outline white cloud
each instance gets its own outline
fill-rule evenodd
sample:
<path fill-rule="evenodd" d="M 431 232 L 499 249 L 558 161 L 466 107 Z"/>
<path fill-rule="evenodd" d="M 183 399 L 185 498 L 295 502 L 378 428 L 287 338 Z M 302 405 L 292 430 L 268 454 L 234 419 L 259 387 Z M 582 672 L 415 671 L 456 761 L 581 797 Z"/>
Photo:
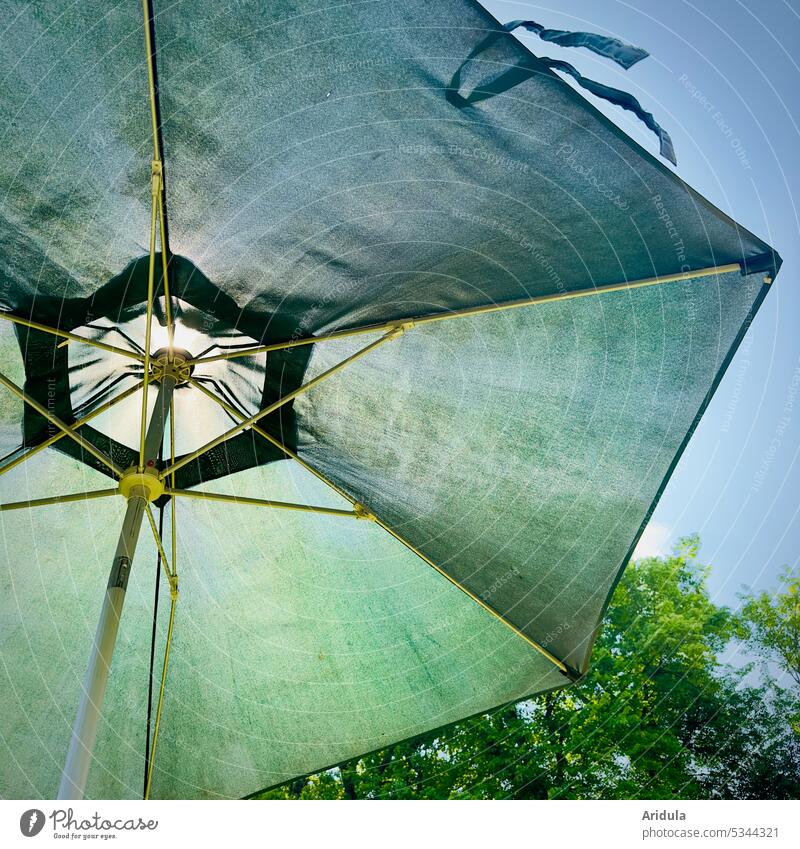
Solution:
<path fill-rule="evenodd" d="M 670 527 L 661 523 L 651 521 L 645 529 L 632 555 L 632 559 L 636 559 L 648 557 L 667 556 L 670 552 L 671 548 L 669 544 L 672 531 Z"/>

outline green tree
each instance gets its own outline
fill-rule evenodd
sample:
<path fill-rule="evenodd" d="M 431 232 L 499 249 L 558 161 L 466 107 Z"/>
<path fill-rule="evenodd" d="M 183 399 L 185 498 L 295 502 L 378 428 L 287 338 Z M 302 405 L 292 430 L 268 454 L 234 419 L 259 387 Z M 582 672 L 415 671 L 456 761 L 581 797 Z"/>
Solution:
<path fill-rule="evenodd" d="M 788 675 L 795 686 L 800 690 L 800 575 L 786 567 L 779 577 L 779 589 L 774 593 L 763 592 L 757 595 L 750 592 L 742 594 L 743 604 L 740 617 L 747 631 L 749 644 L 753 650 L 768 662 L 774 662 L 781 671 Z"/>
<path fill-rule="evenodd" d="M 697 562 L 699 540 L 693 537 L 682 540 L 670 558 L 647 558 L 630 564 L 615 594 L 594 652 L 592 670 L 578 685 L 457 724 L 444 732 L 368 755 L 334 770 L 267 793 L 265 798 L 796 798 L 800 793 L 800 749 L 798 737 L 785 717 L 797 716 L 798 697 L 767 679 L 753 685 L 750 667 L 736 669 L 720 664 L 720 654 L 732 639 L 745 639 L 760 652 L 775 652 L 788 659 L 786 634 L 797 626 L 797 608 L 773 597 L 764 616 L 738 616 L 710 601 L 706 585 L 708 569 Z"/>

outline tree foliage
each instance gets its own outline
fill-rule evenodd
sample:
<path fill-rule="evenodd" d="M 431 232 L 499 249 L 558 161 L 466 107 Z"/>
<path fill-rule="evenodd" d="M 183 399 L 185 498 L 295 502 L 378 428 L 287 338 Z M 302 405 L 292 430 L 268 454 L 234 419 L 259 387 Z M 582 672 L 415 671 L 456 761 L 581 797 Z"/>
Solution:
<path fill-rule="evenodd" d="M 743 594 L 742 618 L 748 630 L 748 640 L 752 648 L 766 661 L 773 661 L 781 671 L 787 674 L 796 686 L 800 688 L 800 575 L 786 568 L 779 578 L 779 591 L 775 593 Z"/>
<path fill-rule="evenodd" d="M 800 738 L 796 718 L 800 713 L 798 581 L 784 574 L 778 594 L 745 595 L 739 615 L 710 601 L 706 583 L 709 569 L 697 563 L 698 538 L 684 538 L 670 558 L 646 558 L 630 564 L 616 591 L 594 651 L 591 673 L 576 685 L 454 725 L 445 732 L 398 745 L 266 793 L 262 798 L 426 798 L 540 799 L 635 798 L 796 798 L 800 793 Z M 743 641 L 763 659 L 782 666 L 795 686 L 784 690 L 768 674 L 756 679 L 752 665 L 735 668 L 720 662 L 721 653 L 735 641 Z"/>

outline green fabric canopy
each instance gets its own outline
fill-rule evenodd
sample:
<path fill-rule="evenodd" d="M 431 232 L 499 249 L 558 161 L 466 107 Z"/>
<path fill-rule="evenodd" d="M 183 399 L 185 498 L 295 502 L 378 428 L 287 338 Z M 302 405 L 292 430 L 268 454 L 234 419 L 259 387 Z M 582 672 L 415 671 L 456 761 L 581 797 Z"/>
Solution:
<path fill-rule="evenodd" d="M 152 791 L 156 797 L 240 797 L 512 701 L 568 684 L 587 670 L 594 636 L 615 584 L 688 439 L 781 264 L 771 248 L 711 205 L 629 138 L 471 0 L 387 2 L 155 3 L 152 11 L 168 229 L 169 283 L 181 342 L 193 355 L 364 329 L 310 345 L 195 366 L 195 377 L 246 418 L 378 339 L 391 321 L 450 316 L 410 328 L 259 422 L 272 442 L 250 429 L 181 466 L 178 488 L 350 510 L 355 501 L 379 521 L 184 498 L 176 505 L 180 590 Z M 4 1 L 0 64 L 3 152 L 0 162 L 0 307 L 10 315 L 133 351 L 145 341 L 152 143 L 141 6 Z M 125 502 L 109 498 L 2 512 L 0 568 L 0 795 L 49 798 L 56 792 Z M 168 609 L 164 585 L 156 612 L 157 549 L 143 532 L 131 577 L 87 793 L 94 798 L 140 797 L 144 773 L 151 660 L 164 654 Z M 58 418 L 72 423 L 142 379 L 141 367 L 119 355 L 0 321 L 0 371 Z M 61 439 L 0 476 L 0 503 L 108 488 L 110 471 L 70 439 Z M 80 429 L 86 439 L 124 468 L 136 462 L 141 390 Z M 187 457 L 236 422 L 189 384 L 176 389 L 177 456 Z M 50 421 L 5 391 L 0 397 L 0 448 L 9 464 L 54 435 Z M 538 299 L 526 306 L 489 313 L 482 308 Z"/>

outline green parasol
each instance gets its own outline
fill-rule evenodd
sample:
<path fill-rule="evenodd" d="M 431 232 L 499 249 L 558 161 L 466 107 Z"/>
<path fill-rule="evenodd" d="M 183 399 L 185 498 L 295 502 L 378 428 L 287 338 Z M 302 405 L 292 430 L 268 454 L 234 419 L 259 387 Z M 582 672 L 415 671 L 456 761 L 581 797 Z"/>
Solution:
<path fill-rule="evenodd" d="M 591 49 L 627 67 L 647 54 L 613 39 L 546 29 L 530 20 L 502 26 L 476 2 L 254 2 L 109 5 L 92 0 L 80 4 L 3 2 L 0 245 L 0 349 L 2 353 L 2 624 L 0 793 L 8 797 L 239 797 L 524 697 L 567 685 L 584 675 L 605 606 L 668 478 L 781 264 L 773 249 L 713 207 L 602 115 L 555 71 L 639 115 L 659 137 L 663 156 L 674 158 L 669 137 L 630 95 L 587 80 L 567 63 L 534 57 L 509 31 L 521 25 L 554 43 Z"/>

